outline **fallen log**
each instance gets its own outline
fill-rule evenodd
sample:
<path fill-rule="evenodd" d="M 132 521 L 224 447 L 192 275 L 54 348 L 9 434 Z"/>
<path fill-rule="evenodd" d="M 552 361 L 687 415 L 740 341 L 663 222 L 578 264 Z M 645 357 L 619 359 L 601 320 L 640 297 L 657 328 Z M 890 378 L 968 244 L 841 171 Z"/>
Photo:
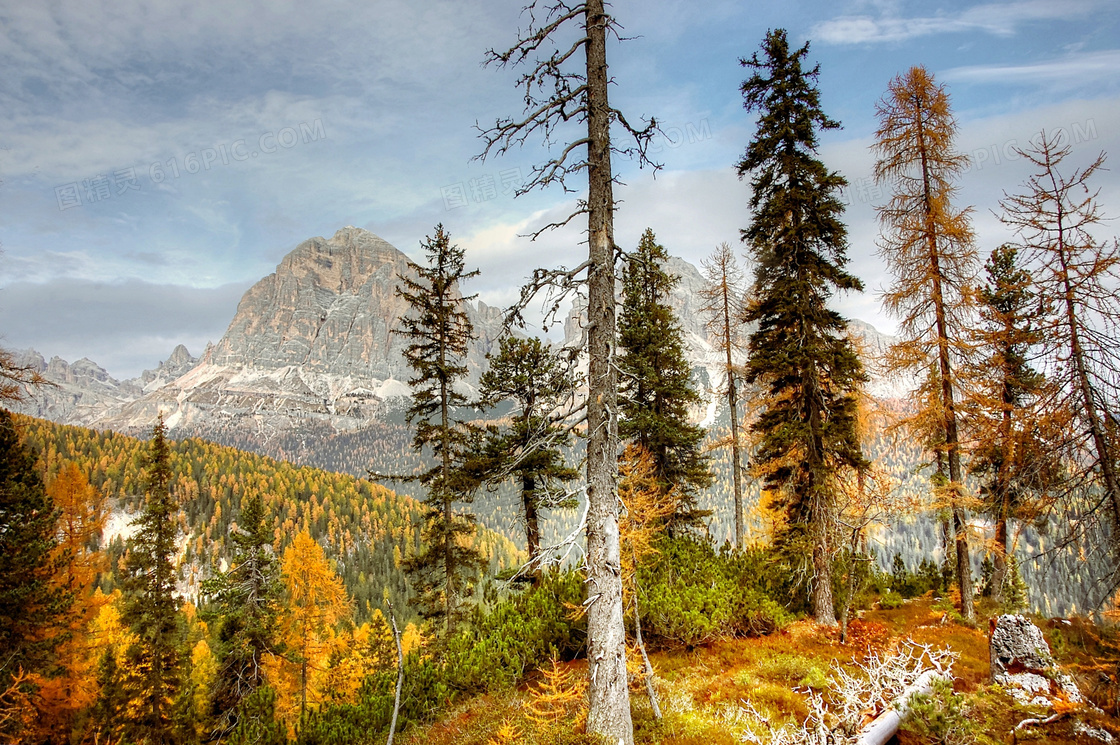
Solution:
<path fill-rule="evenodd" d="M 893 705 L 873 720 L 859 735 L 856 741 L 856 745 L 885 745 L 896 734 L 909 712 L 909 702 L 914 695 L 931 693 L 934 679 L 947 679 L 945 675 L 935 670 L 927 670 L 913 684 L 904 690 Z"/>

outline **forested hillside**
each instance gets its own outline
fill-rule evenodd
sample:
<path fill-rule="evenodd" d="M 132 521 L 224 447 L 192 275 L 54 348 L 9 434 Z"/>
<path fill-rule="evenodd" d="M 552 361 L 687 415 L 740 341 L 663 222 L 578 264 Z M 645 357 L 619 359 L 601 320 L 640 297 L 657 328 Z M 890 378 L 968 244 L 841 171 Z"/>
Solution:
<path fill-rule="evenodd" d="M 266 523 L 273 526 L 273 548 L 279 556 L 301 530 L 306 530 L 324 547 L 354 600 L 357 620 L 368 620 L 371 609 L 381 607 L 384 591 L 407 618 L 412 618 L 407 602 L 412 592 L 400 562 L 417 549 L 422 508 L 418 502 L 368 480 L 282 461 L 193 438 L 171 443 L 172 493 L 181 505 L 182 579 L 190 595 L 197 594 L 198 583 L 230 554 L 227 538 L 247 499 L 258 495 L 263 502 Z M 113 510 L 107 536 L 111 558 L 119 558 L 130 519 L 142 498 L 142 453 L 145 441 L 111 432 L 99 432 L 16 415 L 17 426 L 25 432 L 28 444 L 39 451 L 48 483 L 67 462 L 75 462 L 107 499 Z M 490 531 L 481 531 L 476 538 L 479 550 L 490 559 L 493 571 L 515 564 L 520 553 L 511 541 Z M 111 572 L 102 584 L 107 590 L 115 583 Z"/>

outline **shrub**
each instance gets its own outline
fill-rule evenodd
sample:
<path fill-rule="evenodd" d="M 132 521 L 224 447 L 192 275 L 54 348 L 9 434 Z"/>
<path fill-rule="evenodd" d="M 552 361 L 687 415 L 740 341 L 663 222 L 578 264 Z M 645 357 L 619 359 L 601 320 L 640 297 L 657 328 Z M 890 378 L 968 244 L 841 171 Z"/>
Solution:
<path fill-rule="evenodd" d="M 904 601 L 903 596 L 893 591 L 889 590 L 879 598 L 879 605 L 882 610 L 890 610 L 900 608 Z"/>
<path fill-rule="evenodd" d="M 765 591 L 775 580 L 763 551 L 715 551 L 710 544 L 688 537 L 660 538 L 656 544 L 659 552 L 655 559 L 642 567 L 639 573 L 643 602 L 643 628 L 650 640 L 665 646 L 679 645 L 694 647 L 721 637 L 762 635 L 774 631 L 789 622 L 791 616 Z"/>

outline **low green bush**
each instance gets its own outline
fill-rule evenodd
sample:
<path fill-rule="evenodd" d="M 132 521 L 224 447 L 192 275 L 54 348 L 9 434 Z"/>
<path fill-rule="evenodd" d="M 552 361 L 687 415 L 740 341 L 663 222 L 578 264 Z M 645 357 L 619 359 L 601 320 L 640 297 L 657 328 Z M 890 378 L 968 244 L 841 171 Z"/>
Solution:
<path fill-rule="evenodd" d="M 664 538 L 657 541 L 658 555 L 639 570 L 642 602 L 643 628 L 648 639 L 656 645 L 694 647 L 722 637 L 763 635 L 779 629 L 791 620 L 790 614 L 765 591 L 773 581 L 764 551 L 717 551 L 708 543 L 688 537 Z"/>

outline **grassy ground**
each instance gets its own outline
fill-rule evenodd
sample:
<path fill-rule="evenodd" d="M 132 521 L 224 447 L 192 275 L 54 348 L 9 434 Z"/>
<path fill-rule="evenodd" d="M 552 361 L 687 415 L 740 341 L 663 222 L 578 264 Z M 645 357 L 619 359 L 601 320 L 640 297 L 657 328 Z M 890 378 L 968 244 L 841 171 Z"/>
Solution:
<path fill-rule="evenodd" d="M 655 720 L 644 687 L 637 675 L 631 692 L 637 742 L 670 745 L 726 745 L 770 737 L 767 729 L 803 723 L 809 714 L 812 694 L 829 700 L 833 675 L 839 667 L 858 675 L 859 665 L 869 654 L 890 652 L 907 638 L 917 643 L 951 648 L 958 656 L 952 667 L 954 677 L 952 699 L 969 731 L 964 742 L 1011 743 L 1013 728 L 1027 718 L 1043 718 L 1054 713 L 1015 705 L 1008 695 L 990 685 L 986 617 L 976 629 L 955 622 L 949 605 L 927 598 L 912 601 L 892 610 L 869 610 L 852 623 L 848 644 L 840 644 L 838 633 L 802 620 L 769 637 L 721 641 L 703 648 L 654 652 L 652 656 L 664 718 Z M 582 687 L 587 665 L 579 661 L 548 666 L 519 690 L 469 700 L 452 709 L 436 723 L 404 733 L 404 745 L 505 745 L 515 743 L 560 745 L 595 742 L 583 734 Z M 1049 725 L 1023 727 L 1016 735 L 1016 742 L 1045 744 L 1094 742 L 1073 731 L 1077 718 L 1120 737 L 1120 636 L 1077 619 L 1066 622 L 1038 620 L 1059 662 L 1101 712 L 1071 708 Z M 939 741 L 903 731 L 900 745 Z"/>

